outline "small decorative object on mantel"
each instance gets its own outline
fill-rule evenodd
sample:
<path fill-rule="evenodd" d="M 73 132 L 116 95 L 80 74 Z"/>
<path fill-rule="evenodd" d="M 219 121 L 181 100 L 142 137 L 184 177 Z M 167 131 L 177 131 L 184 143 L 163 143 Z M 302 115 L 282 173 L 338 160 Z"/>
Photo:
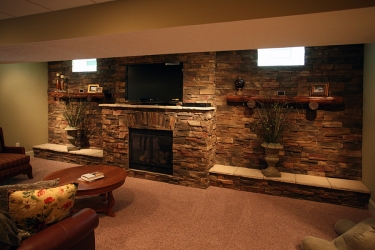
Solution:
<path fill-rule="evenodd" d="M 313 96 L 323 96 L 327 97 L 329 92 L 329 83 L 322 83 L 318 84 L 311 84 L 310 95 Z"/>
<path fill-rule="evenodd" d="M 99 84 L 89 84 L 88 87 L 88 93 L 96 93 L 97 91 L 98 86 L 99 88 Z"/>
<path fill-rule="evenodd" d="M 238 76 L 235 82 L 235 88 L 237 92 L 237 95 L 241 95 L 243 94 L 242 90 L 243 86 L 244 88 L 245 82 L 241 77 L 242 76 Z"/>
<path fill-rule="evenodd" d="M 61 78 L 60 83 L 60 90 L 61 92 L 65 92 L 64 79 L 64 75 L 61 75 L 60 78 Z"/>
<path fill-rule="evenodd" d="M 60 92 L 60 73 L 56 73 L 56 87 L 55 92 Z"/>

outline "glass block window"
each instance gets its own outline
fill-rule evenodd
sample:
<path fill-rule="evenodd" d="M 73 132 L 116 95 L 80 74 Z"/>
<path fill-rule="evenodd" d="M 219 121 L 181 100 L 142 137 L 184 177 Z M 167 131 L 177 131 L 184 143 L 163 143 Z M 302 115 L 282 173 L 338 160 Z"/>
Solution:
<path fill-rule="evenodd" d="M 96 58 L 92 59 L 82 59 L 72 60 L 72 71 L 75 72 L 96 72 L 97 70 L 97 63 Z"/>
<path fill-rule="evenodd" d="M 288 47 L 284 48 L 278 48 L 262 49 L 258 49 L 258 66 L 293 66 L 304 65 L 305 61 L 305 48 L 303 47 Z"/>

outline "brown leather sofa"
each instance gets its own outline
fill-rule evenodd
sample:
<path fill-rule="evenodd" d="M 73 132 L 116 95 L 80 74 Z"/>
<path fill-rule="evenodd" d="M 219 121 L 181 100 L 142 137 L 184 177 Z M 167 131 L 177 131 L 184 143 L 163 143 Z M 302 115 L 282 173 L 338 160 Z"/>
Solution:
<path fill-rule="evenodd" d="M 94 229 L 98 227 L 99 221 L 97 213 L 93 210 L 89 208 L 84 208 L 73 215 L 55 224 L 48 227 L 26 239 L 20 245 L 17 250 L 72 250 L 95 250 L 95 238 Z M 9 249 L 15 249 L 8 246 L 0 246 L 0 249 L 8 250 Z"/>
<path fill-rule="evenodd" d="M 32 167 L 29 162 L 30 162 L 30 156 L 25 154 L 25 147 L 13 147 L 5 146 L 3 132 L 2 128 L 0 126 L 0 184 L 5 180 L 20 174 L 27 174 L 30 179 L 34 178 L 33 177 L 32 172 Z"/>

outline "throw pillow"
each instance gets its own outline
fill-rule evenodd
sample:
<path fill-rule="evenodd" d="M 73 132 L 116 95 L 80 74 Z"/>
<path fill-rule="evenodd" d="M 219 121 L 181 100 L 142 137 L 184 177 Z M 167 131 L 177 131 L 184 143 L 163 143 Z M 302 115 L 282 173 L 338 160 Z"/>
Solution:
<path fill-rule="evenodd" d="M 8 185 L 0 186 L 0 210 L 8 211 L 8 191 L 11 190 L 18 190 L 16 191 L 22 190 L 37 189 L 55 187 L 58 185 L 59 181 L 58 177 L 57 179 L 45 181 L 41 181 L 34 183 L 20 184 Z"/>
<path fill-rule="evenodd" d="M 77 189 L 77 183 L 46 189 L 44 188 L 19 191 L 9 191 L 9 213 L 15 221 L 18 227 L 24 230 L 35 233 L 43 229 L 49 225 L 57 222 L 69 216 L 74 203 L 75 196 Z"/>

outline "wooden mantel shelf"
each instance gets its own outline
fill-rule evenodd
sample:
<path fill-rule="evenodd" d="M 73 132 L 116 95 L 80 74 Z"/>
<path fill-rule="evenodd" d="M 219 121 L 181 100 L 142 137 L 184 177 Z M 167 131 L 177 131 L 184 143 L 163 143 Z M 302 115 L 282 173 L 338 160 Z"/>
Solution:
<path fill-rule="evenodd" d="M 320 105 L 339 105 L 343 104 L 343 97 L 331 97 L 309 96 L 298 96 L 294 97 L 280 96 L 274 96 L 266 98 L 265 97 L 257 96 L 234 95 L 228 95 L 227 98 L 227 102 L 230 103 L 244 103 L 250 101 L 254 101 L 265 102 L 269 101 L 278 102 L 299 103 L 304 104 L 308 104 L 314 102 L 319 104 Z"/>
<path fill-rule="evenodd" d="M 54 97 L 55 100 L 73 98 L 88 98 L 88 100 L 91 99 L 95 98 L 96 99 L 104 99 L 105 97 L 104 93 L 75 93 L 57 92 L 50 92 L 49 95 L 50 96 Z"/>

